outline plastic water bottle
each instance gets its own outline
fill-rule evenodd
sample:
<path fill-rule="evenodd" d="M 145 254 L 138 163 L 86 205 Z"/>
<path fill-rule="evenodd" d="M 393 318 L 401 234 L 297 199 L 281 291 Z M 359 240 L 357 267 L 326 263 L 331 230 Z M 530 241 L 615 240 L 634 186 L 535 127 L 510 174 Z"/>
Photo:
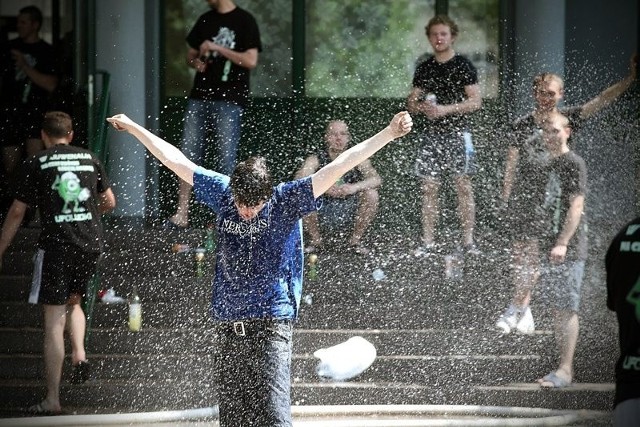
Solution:
<path fill-rule="evenodd" d="M 210 254 L 212 254 L 215 250 L 216 244 L 214 236 L 214 226 L 211 224 L 207 225 L 206 234 L 204 245 L 205 251 Z"/>
<path fill-rule="evenodd" d="M 204 276 L 205 268 L 205 260 L 206 250 L 203 248 L 197 248 L 195 251 L 195 261 L 196 277 L 202 277 Z"/>
<path fill-rule="evenodd" d="M 140 331 L 142 323 L 142 317 L 141 300 L 138 294 L 136 285 L 135 287 L 134 285 L 131 297 L 129 303 L 129 315 L 128 324 L 130 331 L 136 332 Z"/>
<path fill-rule="evenodd" d="M 317 264 L 318 258 L 316 254 L 313 254 L 309 255 L 308 260 L 309 267 L 307 275 L 308 280 L 313 281 L 317 280 Z"/>

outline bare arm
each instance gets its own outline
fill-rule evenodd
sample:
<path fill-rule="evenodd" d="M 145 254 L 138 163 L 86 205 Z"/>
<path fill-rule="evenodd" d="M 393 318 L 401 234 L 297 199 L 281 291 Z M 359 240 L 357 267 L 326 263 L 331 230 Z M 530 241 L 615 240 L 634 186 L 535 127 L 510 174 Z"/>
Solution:
<path fill-rule="evenodd" d="M 186 62 L 189 67 L 194 68 L 198 72 L 203 72 L 206 68 L 207 63 L 200 59 L 200 55 L 198 50 L 189 47 L 186 57 Z"/>
<path fill-rule="evenodd" d="M 312 182 L 315 199 L 324 193 L 345 173 L 373 155 L 391 141 L 405 135 L 411 130 L 412 122 L 410 115 L 406 112 L 402 112 L 396 114 L 388 126 L 384 129 L 372 137 L 352 147 L 341 154 L 333 161 L 316 172 L 312 176 Z"/>
<path fill-rule="evenodd" d="M 627 77 L 606 89 L 594 98 L 583 105 L 581 113 L 581 118 L 585 119 L 595 114 L 610 104 L 629 88 L 636 78 L 637 70 L 637 63 L 638 57 L 636 53 L 631 59 L 630 64 L 630 73 Z"/>
<path fill-rule="evenodd" d="M 358 167 L 364 179 L 351 185 L 357 190 L 355 192 L 378 188 L 382 183 L 382 179 L 376 170 L 373 166 L 370 160 L 367 159 L 361 163 Z"/>
<path fill-rule="evenodd" d="M 24 218 L 28 205 L 18 200 L 14 200 L 8 212 L 4 222 L 0 236 L 0 271 L 2 268 L 2 259 L 7 249 L 13 240 Z"/>
<path fill-rule="evenodd" d="M 467 114 L 479 110 L 482 105 L 479 86 L 478 84 L 470 85 L 464 87 L 466 99 L 459 103 L 445 105 L 431 102 L 422 99 L 423 90 L 419 88 L 414 87 L 411 92 L 407 101 L 409 113 L 419 113 L 432 120 L 443 116 L 457 114 Z"/>
<path fill-rule="evenodd" d="M 469 85 L 464 87 L 466 98 L 463 102 L 454 104 L 444 105 L 435 104 L 443 110 L 441 115 L 462 114 L 467 114 L 478 110 L 482 107 L 482 102 L 480 94 L 480 89 L 478 83 L 473 85 Z"/>
<path fill-rule="evenodd" d="M 564 260 L 569 242 L 574 235 L 579 225 L 583 212 L 585 196 L 581 194 L 579 195 L 574 195 L 570 201 L 570 207 L 567 213 L 563 227 L 556 240 L 555 246 L 551 251 L 550 258 L 552 262 L 563 262 Z"/>
<path fill-rule="evenodd" d="M 515 173 L 519 158 L 519 150 L 515 147 L 512 146 L 508 148 L 506 161 L 505 166 L 505 170 L 503 182 L 502 200 L 505 204 L 508 201 L 513 187 L 513 183 L 515 179 Z"/>
<path fill-rule="evenodd" d="M 16 66 L 26 74 L 33 83 L 51 93 L 55 90 L 58 84 L 58 77 L 53 74 L 46 74 L 39 71 L 27 63 L 22 52 L 13 49 L 12 54 L 16 62 Z"/>
<path fill-rule="evenodd" d="M 124 114 L 119 114 L 107 119 L 117 130 L 128 132 L 142 143 L 156 158 L 188 184 L 193 185 L 193 174 L 197 167 L 197 165 L 188 159 L 179 149 L 168 142 L 155 135 L 143 127 L 134 122 Z"/>
<path fill-rule="evenodd" d="M 413 87 L 408 97 L 407 102 L 407 106 L 409 113 L 414 114 L 426 114 L 422 110 L 422 104 L 426 103 L 426 101 L 421 101 L 423 92 L 423 90 L 417 87 Z"/>
<path fill-rule="evenodd" d="M 210 40 L 206 40 L 200 45 L 199 54 L 201 56 L 206 56 L 210 52 L 216 52 L 229 60 L 236 65 L 246 68 L 250 70 L 256 68 L 258 61 L 258 48 L 252 48 L 245 51 L 236 51 L 217 44 Z"/>
<path fill-rule="evenodd" d="M 108 212 L 114 209 L 116 205 L 116 199 L 114 194 L 111 188 L 110 188 L 103 192 L 99 194 L 98 204 L 98 208 L 101 214 Z"/>
<path fill-rule="evenodd" d="M 304 177 L 309 176 L 316 172 L 319 167 L 319 161 L 317 155 L 311 155 L 305 159 L 305 161 L 301 168 L 295 173 L 295 179 L 299 179 Z"/>

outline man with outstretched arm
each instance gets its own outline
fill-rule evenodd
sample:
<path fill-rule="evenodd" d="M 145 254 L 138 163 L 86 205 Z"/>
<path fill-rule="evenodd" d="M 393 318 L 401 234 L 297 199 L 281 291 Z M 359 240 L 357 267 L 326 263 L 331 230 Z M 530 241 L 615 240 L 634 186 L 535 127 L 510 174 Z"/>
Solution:
<path fill-rule="evenodd" d="M 252 157 L 238 164 L 230 177 L 198 166 L 182 154 L 180 150 L 121 114 L 107 119 L 117 130 L 126 131 L 139 140 L 154 156 L 186 182 L 192 184 L 196 198 L 216 212 L 218 238 L 215 273 L 212 285 L 211 313 L 214 321 L 213 332 L 214 377 L 218 400 L 220 426 L 252 425 L 291 426 L 290 393 L 290 372 L 292 348 L 292 323 L 297 318 L 302 289 L 303 254 L 301 217 L 317 210 L 316 199 L 332 187 L 341 176 L 367 159 L 393 140 L 403 136 L 411 130 L 412 120 L 408 113 L 402 112 L 395 115 L 389 125 L 372 137 L 348 150 L 310 176 L 274 186 L 264 158 Z"/>

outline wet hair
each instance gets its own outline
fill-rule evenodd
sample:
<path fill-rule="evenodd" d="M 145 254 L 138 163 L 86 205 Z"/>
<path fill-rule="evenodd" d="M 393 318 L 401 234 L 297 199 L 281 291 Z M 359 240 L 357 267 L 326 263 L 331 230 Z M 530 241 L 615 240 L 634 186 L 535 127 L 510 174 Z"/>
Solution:
<path fill-rule="evenodd" d="M 42 126 L 44 133 L 53 138 L 65 138 L 71 134 L 73 130 L 72 118 L 66 113 L 59 111 L 50 111 L 45 114 Z"/>
<path fill-rule="evenodd" d="M 234 170 L 230 181 L 231 191 L 236 203 L 246 207 L 254 207 L 271 198 L 273 191 L 273 185 L 271 175 L 268 169 L 264 158 L 256 156 L 239 163 Z"/>
<path fill-rule="evenodd" d="M 552 113 L 548 115 L 544 121 L 546 123 L 553 123 L 557 119 L 561 127 L 571 127 L 570 124 L 569 120 L 565 115 L 555 112 L 557 113 Z"/>
<path fill-rule="evenodd" d="M 430 19 L 425 27 L 425 31 L 427 36 L 429 36 L 431 28 L 436 25 L 445 25 L 449 27 L 452 36 L 454 37 L 458 35 L 459 30 L 457 25 L 451 18 L 446 15 L 437 15 Z"/>
<path fill-rule="evenodd" d="M 545 72 L 535 76 L 533 82 L 533 86 L 534 90 L 539 88 L 543 83 L 553 81 L 555 80 L 559 85 L 561 90 L 564 88 L 564 84 L 563 79 L 558 75 L 553 73 Z"/>
<path fill-rule="evenodd" d="M 30 5 L 22 8 L 19 10 L 19 14 L 24 14 L 29 15 L 31 21 L 37 22 L 39 24 L 38 26 L 39 30 L 42 25 L 43 19 L 43 15 L 40 9 L 34 5 Z"/>

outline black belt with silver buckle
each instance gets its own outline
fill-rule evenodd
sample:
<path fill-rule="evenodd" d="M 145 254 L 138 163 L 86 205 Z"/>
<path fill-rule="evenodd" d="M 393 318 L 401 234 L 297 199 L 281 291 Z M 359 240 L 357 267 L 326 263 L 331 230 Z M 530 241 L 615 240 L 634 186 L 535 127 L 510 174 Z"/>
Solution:
<path fill-rule="evenodd" d="M 220 333 L 239 336 L 253 335 L 259 332 L 270 329 L 279 325 L 291 325 L 291 319 L 248 319 L 246 320 L 234 321 L 218 322 L 216 325 L 216 330 Z"/>

